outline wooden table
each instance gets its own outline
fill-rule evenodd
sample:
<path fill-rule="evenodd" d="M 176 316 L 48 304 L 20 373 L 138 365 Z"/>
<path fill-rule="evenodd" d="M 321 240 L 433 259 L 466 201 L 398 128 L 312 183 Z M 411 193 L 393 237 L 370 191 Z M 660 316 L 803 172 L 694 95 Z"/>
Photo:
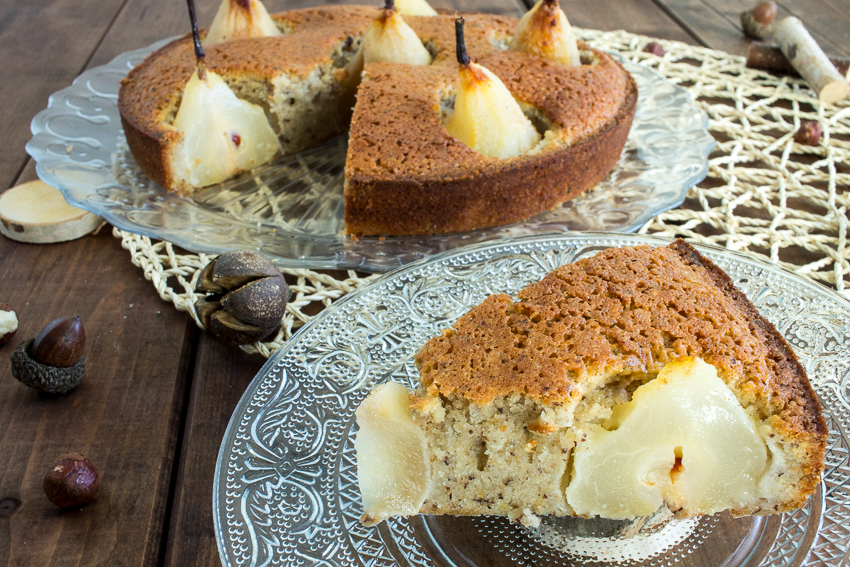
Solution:
<path fill-rule="evenodd" d="M 16 339 L 0 351 L 0 564 L 19 566 L 50 565 L 219 565 L 211 508 L 212 483 L 218 447 L 234 406 L 264 360 L 219 343 L 200 332 L 189 318 L 161 300 L 108 229 L 75 242 L 51 245 L 20 244 L 0 237 L 0 301 L 16 306 L 21 323 Z M 179 0 L 35 0 L 0 3 L 0 135 L 6 141 L 0 159 L 0 186 L 4 189 L 35 178 L 34 164 L 24 152 L 31 118 L 46 105 L 49 94 L 70 84 L 79 72 L 107 62 L 118 54 L 189 30 L 185 3 Z M 606 30 L 617 29 L 744 54 L 747 44 L 739 31 L 738 13 L 750 3 L 727 0 L 561 0 L 573 25 Z M 34 335 L 51 319 L 78 313 L 85 323 L 88 338 L 86 378 L 81 386 L 61 398 L 41 396 L 12 378 L 8 359 L 17 343 Z M 97 500 L 79 509 L 60 511 L 43 496 L 42 479 L 47 466 L 66 450 L 85 453 L 102 471 L 103 485 Z M 850 20 L 843 0 L 781 0 L 780 15 L 798 15 L 830 54 L 850 56 Z M 436 7 L 519 15 L 527 8 L 518 0 L 438 0 Z M 270 12 L 317 4 L 317 0 L 267 0 Z M 198 5 L 202 25 L 211 21 L 219 0 L 202 0 Z"/>

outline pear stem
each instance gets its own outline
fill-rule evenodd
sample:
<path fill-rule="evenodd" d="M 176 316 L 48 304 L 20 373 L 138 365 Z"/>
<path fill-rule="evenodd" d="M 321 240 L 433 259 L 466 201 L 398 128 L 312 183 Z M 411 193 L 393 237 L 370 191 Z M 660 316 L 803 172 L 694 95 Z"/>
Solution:
<path fill-rule="evenodd" d="M 203 68 L 203 64 L 205 56 L 201 43 L 199 35 L 198 23 L 195 8 L 194 0 L 187 0 L 192 30 L 194 45 L 194 50 L 199 67 Z"/>
<path fill-rule="evenodd" d="M 247 11 L 250 11 L 251 6 L 250 4 L 250 0 L 231 0 L 232 3 L 236 3 L 237 4 L 242 8 Z"/>
<path fill-rule="evenodd" d="M 464 33 L 464 21 L 463 17 L 458 17 L 455 21 L 456 43 L 456 52 L 457 60 L 460 65 L 469 66 L 470 61 L 465 44 Z"/>
<path fill-rule="evenodd" d="M 395 4 L 394 0 L 385 0 L 384 10 L 396 10 Z"/>
<path fill-rule="evenodd" d="M 548 8 L 551 10 L 551 9 L 555 9 L 559 7 L 559 0 L 544 0 L 543 4 Z"/>

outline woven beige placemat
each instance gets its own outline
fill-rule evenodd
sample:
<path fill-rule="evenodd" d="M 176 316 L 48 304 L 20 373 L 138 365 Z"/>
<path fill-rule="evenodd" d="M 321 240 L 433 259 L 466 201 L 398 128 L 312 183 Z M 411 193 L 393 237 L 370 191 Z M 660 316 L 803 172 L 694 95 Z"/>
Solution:
<path fill-rule="evenodd" d="M 825 284 L 848 296 L 846 280 L 850 271 L 847 236 L 850 177 L 850 99 L 834 105 L 822 105 L 803 81 L 745 68 L 743 58 L 718 51 L 626 33 L 578 30 L 580 36 L 597 48 L 618 52 L 635 63 L 653 67 L 673 82 L 687 88 L 710 118 L 710 130 L 719 143 L 710 158 L 708 178 L 690 190 L 682 207 L 660 214 L 639 231 L 671 239 L 682 235 L 691 242 L 712 244 L 766 258 L 792 271 Z M 200 271 L 213 257 L 203 254 L 177 254 L 171 244 L 117 230 L 113 231 L 163 299 L 198 320 L 193 306 L 197 297 L 193 290 Z M 361 276 L 350 270 L 342 280 L 308 269 L 283 269 L 293 291 L 280 332 L 270 341 L 240 347 L 247 351 L 268 357 L 319 309 L 379 276 Z M 823 138 L 818 146 L 802 146 L 793 140 L 801 120 L 818 120 L 823 127 Z M 649 41 L 658 41 L 666 52 L 661 58 L 642 51 Z"/>
<path fill-rule="evenodd" d="M 719 143 L 710 158 L 708 177 L 689 192 L 683 206 L 659 215 L 638 232 L 672 238 L 680 235 L 692 242 L 713 244 L 767 258 L 792 271 L 833 287 L 846 295 L 848 266 L 847 234 L 850 179 L 850 99 L 834 105 L 821 103 L 804 81 L 746 68 L 744 59 L 723 52 L 619 32 L 609 33 L 586 31 L 584 37 L 600 47 L 620 52 L 632 61 L 655 68 L 673 82 L 687 88 L 710 119 L 710 131 Z M 802 120 L 818 120 L 823 127 L 823 138 L 818 146 L 799 145 L 793 138 Z M 642 52 L 648 41 L 658 41 L 667 52 L 661 57 Z"/>

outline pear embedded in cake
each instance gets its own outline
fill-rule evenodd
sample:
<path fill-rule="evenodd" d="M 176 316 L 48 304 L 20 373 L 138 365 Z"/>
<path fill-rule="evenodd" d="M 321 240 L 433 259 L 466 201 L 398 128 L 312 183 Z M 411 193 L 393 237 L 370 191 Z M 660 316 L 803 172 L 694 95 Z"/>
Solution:
<path fill-rule="evenodd" d="M 575 449 L 572 475 L 566 493 L 568 503 L 577 515 L 595 515 L 612 519 L 624 519 L 653 514 L 664 502 L 671 509 L 690 516 L 710 514 L 727 509 L 737 510 L 750 507 L 763 497 L 758 483 L 767 469 L 768 451 L 755 423 L 717 374 L 716 368 L 698 358 L 685 358 L 667 364 L 655 379 L 637 388 L 630 402 L 614 407 L 613 416 L 601 425 L 591 424 Z"/>
<path fill-rule="evenodd" d="M 504 159 L 516 157 L 527 153 L 540 142 L 541 137 L 531 121 L 526 117 L 517 101 L 499 78 L 489 70 L 470 61 L 466 51 L 463 33 L 464 18 L 457 18 L 456 23 L 458 70 L 459 78 L 455 94 L 454 107 L 445 124 L 446 130 L 456 139 L 483 156 Z"/>
<path fill-rule="evenodd" d="M 426 0 L 397 0 L 395 3 L 400 14 L 407 16 L 423 16 L 428 17 L 433 16 L 437 16 L 438 14 L 430 5 Z"/>
<path fill-rule="evenodd" d="M 429 65 L 432 57 L 418 36 L 404 20 L 392 0 L 388 0 L 385 6 L 381 11 L 379 16 L 373 20 L 363 36 L 359 56 L 362 60 L 362 64 L 385 62 L 419 65 Z"/>
<path fill-rule="evenodd" d="M 355 412 L 359 429 L 355 442 L 358 467 L 358 478 L 365 513 L 363 521 L 368 524 L 376 523 L 390 516 L 416 514 L 424 501 L 428 490 L 428 468 L 425 437 L 420 428 L 414 423 L 409 410 L 409 394 L 406 388 L 397 383 L 389 382 L 378 387 L 363 401 Z"/>
<path fill-rule="evenodd" d="M 182 136 L 181 144 L 175 154 L 174 169 L 194 187 L 203 187 L 224 181 L 237 174 L 268 162 L 280 151 L 280 144 L 261 107 L 239 99 L 218 75 L 200 66 L 187 83 L 173 126 Z"/>
<path fill-rule="evenodd" d="M 367 397 L 356 413 L 360 431 L 355 441 L 365 523 L 372 524 L 391 516 L 417 514 L 425 502 L 444 499 L 443 491 L 461 502 L 466 496 L 498 505 L 506 494 L 527 499 L 526 504 L 500 510 L 518 519 L 540 509 L 539 497 L 559 507 L 545 512 L 621 520 L 650 515 L 663 506 L 683 516 L 709 515 L 720 511 L 750 509 L 769 496 L 761 483 L 768 468 L 769 451 L 757 424 L 718 375 L 715 367 L 696 357 L 686 357 L 668 363 L 655 378 L 636 388 L 630 401 L 614 406 L 610 417 L 601 421 L 587 411 L 563 431 L 543 419 L 531 420 L 530 404 L 505 399 L 493 401 L 492 408 L 476 408 L 454 401 L 439 407 L 437 400 L 415 396 L 415 413 L 438 413 L 434 427 L 421 428 L 412 418 L 407 389 L 393 382 L 380 386 Z M 438 473 L 433 479 L 437 457 L 450 462 L 464 486 L 443 485 L 446 479 Z M 475 486 L 472 494 L 465 492 L 469 485 Z M 572 452 L 563 446 L 577 445 Z"/>
<path fill-rule="evenodd" d="M 558 62 L 565 65 L 574 66 L 581 64 L 578 45 L 568 20 L 557 0 L 539 0 L 520 20 L 510 43 L 511 49 L 528 53 L 532 55 Z"/>
<path fill-rule="evenodd" d="M 258 0 L 223 0 L 203 41 L 203 46 L 210 46 L 226 41 L 250 38 L 281 36 L 282 33 L 268 13 L 264 5 Z"/>
<path fill-rule="evenodd" d="M 358 422 L 366 415 L 369 447 L 415 446 L 408 461 L 389 453 L 358 453 L 358 466 L 406 479 L 415 470 L 415 490 L 405 491 L 404 508 L 384 497 L 377 506 L 370 494 L 390 483 L 379 477 L 359 477 L 364 491 L 364 521 L 371 524 L 393 515 L 419 514 L 499 515 L 529 524 L 532 515 L 591 516 L 620 520 L 650 515 L 664 505 L 679 518 L 728 511 L 735 515 L 783 513 L 803 506 L 820 482 L 828 432 L 815 394 L 789 346 L 720 269 L 681 240 L 667 246 L 611 249 L 562 267 L 520 291 L 516 302 L 504 294 L 491 296 L 425 345 L 416 356 L 421 386 L 409 397 L 399 389 L 389 418 L 378 411 L 357 410 Z M 384 407 L 386 391 L 378 389 L 364 401 L 363 408 Z M 426 467 L 422 470 L 423 437 Z"/>

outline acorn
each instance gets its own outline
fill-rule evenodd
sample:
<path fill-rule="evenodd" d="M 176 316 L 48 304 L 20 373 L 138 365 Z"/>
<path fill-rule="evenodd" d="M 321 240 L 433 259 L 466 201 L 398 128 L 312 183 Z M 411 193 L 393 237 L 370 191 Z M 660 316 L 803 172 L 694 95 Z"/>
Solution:
<path fill-rule="evenodd" d="M 30 339 L 20 344 L 11 356 L 12 375 L 26 385 L 50 394 L 63 394 L 73 389 L 81 383 L 84 372 L 85 331 L 79 316 L 70 316 L 57 319 L 45 326 L 35 339 Z"/>
<path fill-rule="evenodd" d="M 284 315 L 289 293 L 285 279 L 277 267 L 266 256 L 250 251 L 235 251 L 223 254 L 208 264 L 202 271 L 196 287 L 196 292 L 207 294 L 196 300 L 195 307 L 198 318 L 204 328 L 225 343 L 236 345 L 252 343 L 265 338 L 278 328 Z"/>

